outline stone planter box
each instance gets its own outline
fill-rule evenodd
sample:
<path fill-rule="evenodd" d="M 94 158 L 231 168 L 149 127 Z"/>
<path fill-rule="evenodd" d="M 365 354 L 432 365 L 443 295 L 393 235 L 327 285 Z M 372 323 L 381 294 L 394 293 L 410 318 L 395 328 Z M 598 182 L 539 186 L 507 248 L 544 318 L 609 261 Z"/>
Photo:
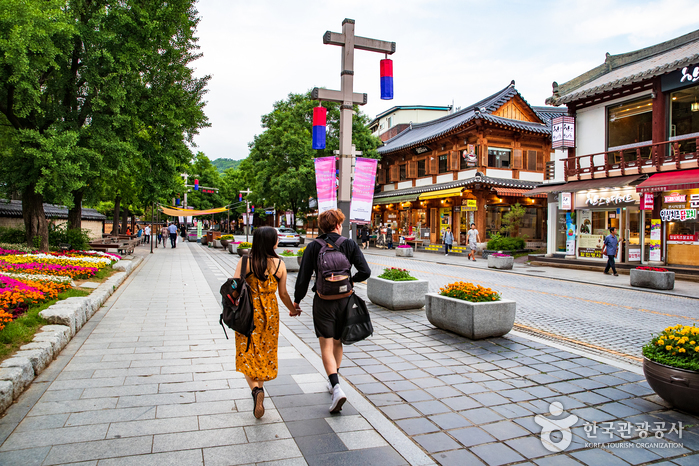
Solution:
<path fill-rule="evenodd" d="M 283 261 L 286 267 L 288 273 L 289 272 L 295 272 L 299 270 L 299 265 L 300 265 L 297 259 L 297 256 L 279 256 Z"/>
<path fill-rule="evenodd" d="M 217 239 L 214 239 L 213 242 L 213 247 L 216 248 L 221 248 L 222 246 L 221 241 Z"/>
<path fill-rule="evenodd" d="M 430 323 L 441 329 L 448 330 L 473 340 L 505 335 L 513 328 L 516 312 L 516 305 L 515 301 L 503 299 L 499 301 L 478 303 L 469 302 L 432 293 L 426 295 L 426 315 Z"/>
<path fill-rule="evenodd" d="M 420 309 L 425 305 L 425 295 L 427 294 L 429 282 L 425 280 L 397 281 L 393 281 L 375 277 L 370 277 L 367 281 L 367 295 L 370 301 L 385 308 L 393 310 Z"/>
<path fill-rule="evenodd" d="M 674 290 L 675 272 L 661 272 L 646 270 L 630 269 L 630 286 L 664 290 Z"/>
<path fill-rule="evenodd" d="M 489 255 L 487 260 L 488 262 L 488 268 L 493 268 L 497 269 L 510 270 L 513 268 L 514 261 L 514 257 L 510 256 L 499 256 Z"/>
<path fill-rule="evenodd" d="M 413 249 L 411 248 L 396 248 L 396 256 L 399 257 L 413 257 Z"/>
<path fill-rule="evenodd" d="M 246 248 L 242 249 L 241 248 L 237 248 L 237 254 L 241 257 L 243 257 L 245 255 L 249 255 L 251 250 L 250 248 Z"/>
<path fill-rule="evenodd" d="M 644 358 L 643 363 L 643 371 L 649 385 L 661 398 L 669 403 L 674 407 L 695 414 L 699 414 L 699 372 L 667 366 Z"/>

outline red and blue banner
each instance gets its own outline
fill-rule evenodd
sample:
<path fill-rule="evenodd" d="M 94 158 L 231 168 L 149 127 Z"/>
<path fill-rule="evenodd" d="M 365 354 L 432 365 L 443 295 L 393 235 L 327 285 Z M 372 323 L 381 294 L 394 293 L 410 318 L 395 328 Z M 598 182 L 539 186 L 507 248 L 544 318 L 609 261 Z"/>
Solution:
<path fill-rule="evenodd" d="M 326 145 L 326 132 L 327 110 L 326 108 L 319 106 L 313 108 L 313 117 L 312 140 L 312 149 L 319 150 L 325 149 Z"/>
<path fill-rule="evenodd" d="M 391 59 L 382 59 L 380 62 L 380 77 L 381 99 L 384 100 L 392 100 L 394 95 L 393 76 L 393 63 Z"/>

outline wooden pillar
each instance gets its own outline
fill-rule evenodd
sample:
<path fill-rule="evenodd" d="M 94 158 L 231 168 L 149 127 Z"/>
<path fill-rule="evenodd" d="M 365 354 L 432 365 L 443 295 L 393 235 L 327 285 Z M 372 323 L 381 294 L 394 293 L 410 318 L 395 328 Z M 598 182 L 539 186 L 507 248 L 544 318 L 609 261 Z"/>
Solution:
<path fill-rule="evenodd" d="M 483 190 L 479 190 L 472 193 L 475 195 L 477 202 L 477 209 L 474 216 L 475 218 L 476 229 L 479 231 L 481 242 L 487 242 L 486 233 L 486 202 L 487 192 Z"/>
<path fill-rule="evenodd" d="M 666 96 L 661 90 L 661 81 L 660 77 L 654 78 L 653 87 L 653 91 L 655 97 L 652 101 L 652 141 L 655 143 L 662 142 L 667 140 L 667 121 Z"/>

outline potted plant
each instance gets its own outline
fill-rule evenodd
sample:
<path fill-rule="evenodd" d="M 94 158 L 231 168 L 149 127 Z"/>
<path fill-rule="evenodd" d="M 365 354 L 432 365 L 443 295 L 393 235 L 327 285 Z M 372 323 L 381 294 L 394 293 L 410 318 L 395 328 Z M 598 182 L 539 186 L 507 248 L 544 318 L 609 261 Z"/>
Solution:
<path fill-rule="evenodd" d="M 675 273 L 663 268 L 645 266 L 641 266 L 630 270 L 630 284 L 631 286 L 648 288 L 662 290 L 672 290 L 674 287 Z"/>
<path fill-rule="evenodd" d="M 400 245 L 396 247 L 396 256 L 399 257 L 413 257 L 413 248 L 409 245 Z"/>
<path fill-rule="evenodd" d="M 229 243 L 230 242 L 234 240 L 234 235 L 223 235 L 219 238 L 221 245 L 225 248 L 227 248 Z"/>
<path fill-rule="evenodd" d="M 297 262 L 300 267 L 302 260 L 302 258 L 306 248 L 305 247 L 300 249 L 299 249 L 296 254 L 297 258 Z"/>
<path fill-rule="evenodd" d="M 502 269 L 507 270 L 512 270 L 514 262 L 514 257 L 508 254 L 497 252 L 499 253 L 493 253 L 488 255 L 488 268 Z"/>
<path fill-rule="evenodd" d="M 420 280 L 411 276 L 409 270 L 392 267 L 384 269 L 383 273 L 377 277 L 370 277 L 367 281 L 367 296 L 373 303 L 392 310 L 419 309 L 425 305 L 425 296 L 428 291 L 429 282 L 426 280 Z"/>
<path fill-rule="evenodd" d="M 661 398 L 677 408 L 695 414 L 699 414 L 699 327 L 677 325 L 667 328 L 643 347 L 643 370 L 649 385 Z"/>
<path fill-rule="evenodd" d="M 489 288 L 465 282 L 455 282 L 441 288 L 439 294 L 429 293 L 426 297 L 426 315 L 429 321 L 438 328 L 451 331 L 473 340 L 505 335 L 513 328 L 516 312 L 516 303 L 511 300 L 502 299 L 501 295 Z"/>
<path fill-rule="evenodd" d="M 243 257 L 243 255 L 249 254 L 252 246 L 252 243 L 246 242 L 242 242 L 238 245 L 237 250 L 237 254 L 241 257 Z"/>
<path fill-rule="evenodd" d="M 297 254 L 293 251 L 288 249 L 283 251 L 279 254 L 285 265 L 288 272 L 298 271 L 300 265 L 297 259 Z"/>

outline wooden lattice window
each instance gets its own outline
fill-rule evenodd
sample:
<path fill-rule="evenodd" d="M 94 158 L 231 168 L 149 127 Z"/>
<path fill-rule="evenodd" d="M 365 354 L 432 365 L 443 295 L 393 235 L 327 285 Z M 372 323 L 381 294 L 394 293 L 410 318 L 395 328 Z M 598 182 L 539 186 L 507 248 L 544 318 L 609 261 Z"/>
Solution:
<path fill-rule="evenodd" d="M 450 170 L 453 171 L 458 171 L 460 168 L 460 162 L 459 151 L 451 151 L 450 153 L 449 166 Z"/>
<path fill-rule="evenodd" d="M 535 152 L 536 154 L 536 171 L 543 172 L 544 168 L 544 158 L 543 153 L 542 151 L 530 151 L 531 154 L 531 152 Z"/>
<path fill-rule="evenodd" d="M 390 172 L 389 174 L 390 182 L 398 182 L 400 174 L 399 170 L 400 166 L 396 164 L 389 167 Z"/>
<path fill-rule="evenodd" d="M 380 185 L 384 185 L 387 183 L 386 178 L 386 171 L 385 169 L 382 169 L 378 170 L 378 177 L 377 177 L 379 186 Z"/>
<path fill-rule="evenodd" d="M 427 167 L 428 175 L 434 175 L 438 174 L 438 157 L 436 156 L 428 156 L 427 161 Z"/>
<path fill-rule="evenodd" d="M 528 150 L 527 153 L 527 160 L 526 169 L 530 171 L 536 171 L 537 169 L 537 163 L 538 151 L 534 150 Z"/>
<path fill-rule="evenodd" d="M 523 157 L 523 153 L 522 149 L 514 149 L 513 154 L 513 159 L 512 168 L 515 169 L 523 169 L 524 164 L 522 159 Z"/>
<path fill-rule="evenodd" d="M 413 179 L 418 177 L 418 162 L 416 161 L 408 161 L 407 166 L 408 178 Z"/>

